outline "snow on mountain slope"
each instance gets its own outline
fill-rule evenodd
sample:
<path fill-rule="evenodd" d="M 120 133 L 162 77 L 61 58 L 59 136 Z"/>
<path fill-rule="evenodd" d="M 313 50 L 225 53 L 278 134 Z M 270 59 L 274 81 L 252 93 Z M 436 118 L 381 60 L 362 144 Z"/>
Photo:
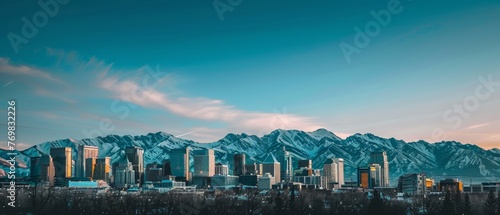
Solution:
<path fill-rule="evenodd" d="M 313 132 L 307 132 L 296 130 L 283 130 L 279 129 L 261 137 L 244 134 L 228 134 L 217 142 L 209 143 L 200 143 L 179 138 L 164 132 L 150 133 L 146 135 L 136 136 L 127 135 L 123 136 L 112 135 L 82 140 L 64 139 L 42 143 L 20 152 L 18 159 L 29 166 L 29 157 L 49 153 L 51 147 L 71 147 L 75 153 L 73 157 L 76 159 L 77 146 L 81 144 L 96 146 L 99 148 L 99 156 L 110 156 L 113 162 L 122 157 L 126 146 L 139 146 L 145 149 L 145 164 L 156 162 L 159 163 L 169 158 L 170 150 L 188 146 L 193 150 L 204 148 L 210 148 L 214 149 L 217 161 L 232 165 L 232 155 L 236 153 L 245 153 L 248 161 L 262 162 L 265 154 L 270 152 L 276 155 L 284 146 L 293 156 L 294 165 L 301 159 L 312 159 L 314 168 L 321 169 L 326 159 L 333 157 L 344 158 L 345 164 L 345 177 L 347 181 L 356 178 L 356 168 L 368 164 L 371 151 L 387 151 L 390 170 L 391 184 L 395 184 L 399 176 L 406 173 L 424 172 L 437 179 L 448 177 L 460 178 L 464 180 L 472 179 L 479 181 L 500 180 L 500 149 L 485 150 L 477 146 L 455 142 L 441 142 L 432 144 L 424 141 L 410 142 L 388 138 L 379 137 L 372 134 L 354 134 L 344 140 L 323 128 Z M 0 150 L 0 157 L 6 158 L 5 151 Z M 28 174 L 27 167 L 20 174 Z M 2 164 L 2 169 L 6 170 L 6 166 Z"/>

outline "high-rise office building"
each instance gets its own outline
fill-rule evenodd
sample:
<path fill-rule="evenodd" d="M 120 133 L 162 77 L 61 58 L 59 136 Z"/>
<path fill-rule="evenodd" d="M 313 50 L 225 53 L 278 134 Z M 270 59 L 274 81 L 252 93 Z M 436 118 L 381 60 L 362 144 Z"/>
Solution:
<path fill-rule="evenodd" d="M 131 147 L 126 147 L 125 152 L 125 154 L 130 162 L 131 162 L 135 173 L 135 178 L 137 182 L 138 183 L 142 185 L 143 184 L 144 176 L 144 151 L 145 150 L 140 147 L 134 146 L 129 146 Z"/>
<path fill-rule="evenodd" d="M 279 183 L 280 181 L 281 183 L 281 171 L 280 162 L 276 159 L 274 155 L 270 154 L 268 154 L 262 165 L 263 167 L 263 174 L 268 173 L 270 173 L 273 177 L 275 182 Z"/>
<path fill-rule="evenodd" d="M 312 169 L 312 160 L 308 159 L 309 160 L 299 160 L 298 163 L 298 169 L 303 168 Z"/>
<path fill-rule="evenodd" d="M 31 157 L 30 160 L 30 175 L 31 179 L 38 180 L 41 178 L 41 168 L 40 161 L 41 157 Z"/>
<path fill-rule="evenodd" d="M 172 175 L 176 177 L 176 181 L 189 181 L 190 179 L 190 165 L 189 161 L 190 157 L 190 152 L 189 148 L 185 147 L 186 148 L 173 149 L 170 153 L 170 163 L 171 171 Z"/>
<path fill-rule="evenodd" d="M 235 154 L 233 157 L 233 175 L 238 176 L 243 175 L 246 173 L 245 166 L 246 165 L 245 162 L 246 157 L 245 154 Z"/>
<path fill-rule="evenodd" d="M 110 157 L 106 157 L 104 158 L 100 158 L 96 159 L 93 178 L 96 180 L 103 180 L 107 182 L 111 181 L 110 180 L 111 174 L 111 159 Z"/>
<path fill-rule="evenodd" d="M 338 183 L 338 176 L 337 165 L 333 159 L 330 158 L 326 160 L 325 163 L 323 167 L 323 176 L 325 176 L 327 181 L 327 189 L 332 189 L 333 187 L 333 183 Z"/>
<path fill-rule="evenodd" d="M 381 187 L 382 179 L 382 175 L 381 166 L 378 164 L 371 164 L 369 165 L 370 171 L 370 179 L 371 177 L 373 187 Z"/>
<path fill-rule="evenodd" d="M 75 172 L 76 177 L 86 177 L 88 171 L 86 169 L 86 159 L 89 158 L 97 158 L 98 156 L 98 147 L 95 146 L 79 145 L 77 150 L 77 159 Z"/>
<path fill-rule="evenodd" d="M 146 181 L 156 182 L 161 180 L 163 172 L 162 165 L 155 163 L 151 163 L 153 164 L 147 164 L 146 167 Z"/>
<path fill-rule="evenodd" d="M 283 146 L 282 150 L 279 152 L 278 157 L 278 161 L 280 164 L 280 173 L 281 177 L 277 177 L 275 176 L 277 182 L 281 182 L 282 179 L 286 182 L 291 182 L 292 180 L 293 172 L 292 161 L 292 157 L 288 151 L 287 152 L 285 146 Z"/>
<path fill-rule="evenodd" d="M 95 157 L 85 158 L 85 173 L 84 177 L 85 177 L 89 178 L 94 179 L 94 173 L 97 158 Z"/>
<path fill-rule="evenodd" d="M 171 176 L 172 174 L 170 161 L 171 160 L 167 159 L 165 160 L 164 160 L 162 164 L 163 166 L 162 165 L 163 172 L 162 176 Z"/>
<path fill-rule="evenodd" d="M 193 152 L 194 166 L 194 172 L 193 177 L 210 177 L 215 175 L 215 158 L 214 151 L 211 149 L 203 149 L 201 150 L 194 150 Z"/>
<path fill-rule="evenodd" d="M 398 183 L 398 192 L 410 195 L 420 195 L 426 192 L 427 189 L 426 184 L 426 178 L 424 174 L 406 174 L 402 176 L 400 176 Z"/>
<path fill-rule="evenodd" d="M 368 167 L 358 167 L 357 170 L 357 184 L 361 187 L 365 189 L 368 189 L 373 188 L 372 182 L 370 174 L 370 168 Z"/>
<path fill-rule="evenodd" d="M 135 177 L 136 176 L 132 162 L 130 162 L 127 156 L 125 156 L 115 164 L 116 168 L 115 181 L 115 186 L 121 187 L 137 185 L 137 181 Z"/>
<path fill-rule="evenodd" d="M 42 181 L 45 181 L 49 183 L 49 186 L 53 186 L 54 184 L 55 171 L 53 161 L 51 156 L 47 154 L 43 155 L 42 155 L 39 161 L 40 169 L 40 177 Z"/>
<path fill-rule="evenodd" d="M 262 175 L 262 164 L 256 164 L 255 162 L 251 164 L 246 164 L 245 167 L 245 175 Z"/>
<path fill-rule="evenodd" d="M 226 176 L 224 175 L 229 175 L 228 169 L 228 165 L 224 165 L 220 163 L 217 163 L 215 166 L 215 175 L 221 175 Z"/>
<path fill-rule="evenodd" d="M 370 163 L 375 164 L 379 164 L 381 168 L 382 179 L 381 180 L 380 186 L 383 187 L 388 187 L 389 185 L 389 165 L 387 155 L 385 151 L 381 151 L 383 152 L 372 152 L 370 156 Z"/>
<path fill-rule="evenodd" d="M 55 170 L 55 178 L 71 178 L 72 176 L 72 149 L 69 147 L 62 147 L 60 148 L 51 148 L 50 150 L 50 154 L 52 158 Z"/>
<path fill-rule="evenodd" d="M 336 174 L 337 182 L 339 183 L 339 187 L 340 186 L 344 185 L 345 182 L 344 177 L 344 159 L 340 158 L 334 158 L 333 160 L 337 166 L 337 176 Z"/>

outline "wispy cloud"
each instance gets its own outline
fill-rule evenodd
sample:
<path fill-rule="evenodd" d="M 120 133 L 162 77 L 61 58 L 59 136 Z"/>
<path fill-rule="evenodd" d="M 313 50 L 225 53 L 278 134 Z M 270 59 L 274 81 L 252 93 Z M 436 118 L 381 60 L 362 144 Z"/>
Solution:
<path fill-rule="evenodd" d="M 15 81 L 11 81 L 9 82 L 2 87 L 5 87 L 9 85 Z"/>
<path fill-rule="evenodd" d="M 471 126 L 466 129 L 474 129 L 490 125 L 490 123 L 483 123 L 485 124 L 480 124 Z"/>
<path fill-rule="evenodd" d="M 3 73 L 13 75 L 22 75 L 34 77 L 43 79 L 61 84 L 65 84 L 65 82 L 55 77 L 54 77 L 49 73 L 29 66 L 23 65 L 14 65 L 8 60 L 10 59 L 2 58 L 0 56 L 0 73 Z"/>
<path fill-rule="evenodd" d="M 284 113 L 260 112 L 242 110 L 227 104 L 221 100 L 198 97 L 175 97 L 167 93 L 161 92 L 155 89 L 145 88 L 140 86 L 139 82 L 132 80 L 120 80 L 115 77 L 107 77 L 101 83 L 101 87 L 111 92 L 115 98 L 130 102 L 148 108 L 162 109 L 171 113 L 187 118 L 208 121 L 225 122 L 227 126 L 236 130 L 242 130 L 251 133 L 256 133 L 268 132 L 275 129 L 298 129 L 307 131 L 311 131 L 321 127 L 313 118 Z"/>

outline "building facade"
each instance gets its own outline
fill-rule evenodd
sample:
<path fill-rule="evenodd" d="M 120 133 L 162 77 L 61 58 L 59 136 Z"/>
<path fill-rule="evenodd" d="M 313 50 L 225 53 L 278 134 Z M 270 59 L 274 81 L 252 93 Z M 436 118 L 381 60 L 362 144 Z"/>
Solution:
<path fill-rule="evenodd" d="M 388 187 L 389 185 L 389 165 L 387 155 L 388 154 L 384 151 L 380 152 L 372 152 L 370 156 L 370 163 L 380 165 L 381 169 L 382 179 L 382 181 L 380 185 L 382 187 Z"/>
<path fill-rule="evenodd" d="M 246 158 L 245 154 L 237 154 L 233 155 L 233 175 L 238 176 L 243 175 L 246 173 L 245 168 L 246 162 Z"/>
<path fill-rule="evenodd" d="M 171 172 L 173 176 L 175 176 L 177 181 L 190 181 L 190 165 L 189 167 L 190 152 L 189 148 L 186 147 L 184 148 L 175 149 L 171 150 L 170 158 L 170 162 Z M 179 179 L 185 179 L 183 180 L 177 180 Z"/>
<path fill-rule="evenodd" d="M 86 175 L 89 171 L 86 170 L 86 159 L 89 158 L 97 158 L 98 156 L 98 147 L 95 146 L 79 145 L 77 150 L 77 154 L 76 171 L 76 177 L 90 177 Z"/>
<path fill-rule="evenodd" d="M 137 183 L 142 184 L 145 178 L 144 177 L 144 151 L 145 150 L 140 147 L 134 146 L 130 146 L 125 148 L 125 154 L 130 162 L 132 163 L 133 169 L 135 173 L 136 184 Z"/>
<path fill-rule="evenodd" d="M 292 157 L 288 151 L 287 152 L 285 146 L 283 146 L 282 150 L 279 152 L 278 157 L 278 161 L 280 165 L 280 177 L 275 177 L 277 182 L 285 181 L 286 182 L 291 182 L 293 174 Z"/>
<path fill-rule="evenodd" d="M 281 176 L 280 178 L 281 173 L 281 169 L 280 164 L 274 156 L 275 155 L 269 154 L 264 161 L 264 162 L 262 165 L 263 173 L 269 173 L 274 177 L 274 181 L 276 182 L 280 182 L 281 180 Z"/>
<path fill-rule="evenodd" d="M 229 175 L 229 167 L 226 165 L 220 164 L 222 163 L 217 163 L 215 166 L 215 175 Z"/>
<path fill-rule="evenodd" d="M 330 158 L 326 160 L 324 165 L 323 168 L 323 176 L 325 176 L 327 181 L 327 189 L 333 189 L 333 183 L 339 183 L 338 178 L 338 176 L 337 165 L 333 159 Z"/>
<path fill-rule="evenodd" d="M 193 152 L 194 164 L 194 170 L 193 177 L 210 177 L 215 175 L 215 158 L 214 151 L 211 149 L 203 149 L 201 150 L 194 150 Z"/>
<path fill-rule="evenodd" d="M 50 154 L 52 158 L 54 166 L 55 172 L 55 178 L 60 178 L 58 179 L 67 178 L 71 178 L 72 176 L 72 149 L 69 147 L 63 147 L 61 148 L 51 148 L 50 150 Z"/>

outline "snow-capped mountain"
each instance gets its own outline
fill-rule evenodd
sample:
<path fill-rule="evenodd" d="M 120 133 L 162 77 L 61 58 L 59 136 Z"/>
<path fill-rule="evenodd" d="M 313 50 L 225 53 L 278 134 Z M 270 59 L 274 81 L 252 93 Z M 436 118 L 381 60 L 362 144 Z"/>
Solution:
<path fill-rule="evenodd" d="M 320 129 L 313 132 L 307 132 L 296 130 L 282 130 L 278 129 L 262 137 L 244 134 L 229 134 L 219 141 L 211 143 L 200 143 L 179 138 L 163 132 L 153 133 L 140 136 L 122 136 L 112 135 L 82 140 L 66 139 L 46 142 L 32 147 L 20 152 L 18 158 L 20 170 L 18 174 L 28 174 L 29 157 L 49 153 L 51 147 L 71 147 L 75 153 L 78 145 L 82 144 L 95 146 L 99 147 L 99 157 L 110 156 L 113 162 L 123 156 L 125 147 L 130 146 L 139 146 L 145 149 L 144 159 L 146 164 L 156 162 L 160 163 L 164 160 L 169 158 L 169 152 L 173 149 L 188 146 L 193 150 L 204 148 L 210 148 L 215 150 L 216 160 L 227 164 L 232 165 L 232 154 L 244 152 L 247 156 L 247 162 L 262 162 L 268 153 L 276 153 L 284 147 L 294 156 L 294 167 L 299 159 L 312 159 L 314 168 L 321 169 L 326 159 L 333 157 L 345 158 L 345 181 L 356 180 L 356 167 L 368 165 L 370 152 L 385 150 L 388 155 L 391 183 L 394 185 L 401 174 L 424 172 L 436 179 L 449 178 L 458 178 L 465 181 L 472 179 L 474 182 L 496 180 L 500 180 L 500 149 L 485 150 L 475 145 L 458 143 L 453 141 L 449 142 L 429 143 L 424 141 L 408 142 L 391 138 L 387 139 L 370 134 L 355 134 L 345 139 L 340 138 L 331 132 L 324 129 Z M 6 151 L 0 149 L 0 157 L 7 160 Z M 0 163 L 6 171 L 8 166 L 0 159 Z M 76 161 L 76 153 L 73 154 Z"/>

